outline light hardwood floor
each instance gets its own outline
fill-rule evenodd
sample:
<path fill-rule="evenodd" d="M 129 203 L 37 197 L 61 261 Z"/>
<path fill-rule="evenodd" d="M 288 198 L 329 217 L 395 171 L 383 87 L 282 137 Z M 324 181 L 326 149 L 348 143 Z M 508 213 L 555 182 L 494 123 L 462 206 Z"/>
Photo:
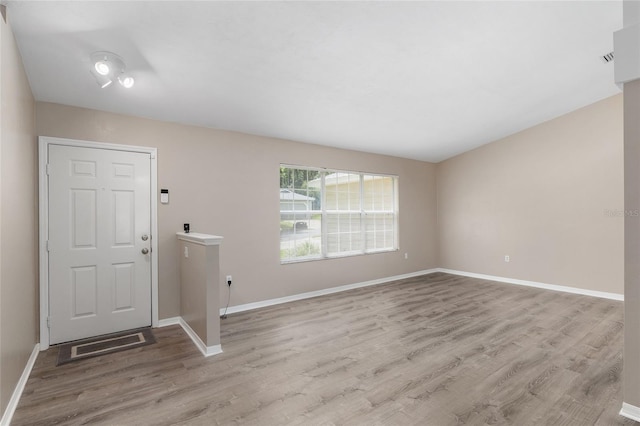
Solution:
<path fill-rule="evenodd" d="M 154 330 L 157 344 L 55 367 L 56 348 L 40 354 L 14 417 L 13 425 L 51 425 L 55 424 L 156 425 L 183 424 L 206 425 L 379 425 L 631 425 L 636 423 L 617 415 L 621 405 L 623 307 L 621 302 L 510 285 L 439 273 L 232 315 L 221 323 L 223 354 L 204 359 L 178 325 Z"/>

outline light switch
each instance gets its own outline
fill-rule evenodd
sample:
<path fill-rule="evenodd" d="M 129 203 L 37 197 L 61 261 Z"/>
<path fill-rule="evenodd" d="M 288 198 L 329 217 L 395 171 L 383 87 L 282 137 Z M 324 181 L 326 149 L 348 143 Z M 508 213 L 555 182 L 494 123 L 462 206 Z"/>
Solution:
<path fill-rule="evenodd" d="M 169 193 L 168 189 L 161 189 L 161 195 L 160 200 L 162 204 L 168 204 L 169 202 Z"/>
<path fill-rule="evenodd" d="M 184 257 L 187 258 L 188 258 L 188 248 L 186 245 L 184 248 Z"/>

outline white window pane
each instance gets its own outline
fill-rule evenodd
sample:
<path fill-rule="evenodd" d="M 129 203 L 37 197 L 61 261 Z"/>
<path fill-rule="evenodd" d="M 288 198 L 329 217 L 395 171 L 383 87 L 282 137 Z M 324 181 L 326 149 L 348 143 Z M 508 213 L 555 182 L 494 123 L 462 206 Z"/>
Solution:
<path fill-rule="evenodd" d="M 313 181 L 320 176 L 320 171 L 280 167 L 280 255 L 281 261 L 289 261 L 302 260 L 321 257 L 321 225 L 319 208 L 320 204 L 319 196 L 320 190 L 313 185 Z"/>
<path fill-rule="evenodd" d="M 339 214 L 327 214 L 327 255 L 336 255 L 341 253 L 358 251 L 363 252 L 362 241 L 360 230 L 360 213 L 345 213 Z"/>
<path fill-rule="evenodd" d="M 280 171 L 280 246 L 281 262 L 287 262 L 321 258 L 325 256 L 338 256 L 364 253 L 368 251 L 391 250 L 396 249 L 397 231 L 395 177 L 337 171 L 323 171 L 311 169 L 281 166 Z M 326 251 L 322 253 L 322 246 Z"/>

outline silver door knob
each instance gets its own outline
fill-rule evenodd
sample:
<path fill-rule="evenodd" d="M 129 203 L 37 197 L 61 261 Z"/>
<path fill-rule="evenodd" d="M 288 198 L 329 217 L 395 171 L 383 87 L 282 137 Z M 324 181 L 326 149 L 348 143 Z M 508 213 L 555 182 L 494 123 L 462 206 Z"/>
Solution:
<path fill-rule="evenodd" d="M 143 248 L 142 250 L 142 254 L 146 254 L 145 255 L 149 253 L 149 249 L 147 248 Z"/>
<path fill-rule="evenodd" d="M 144 234 L 146 235 L 142 235 L 141 239 L 144 241 L 147 241 L 149 237 L 147 236 L 149 235 Z"/>

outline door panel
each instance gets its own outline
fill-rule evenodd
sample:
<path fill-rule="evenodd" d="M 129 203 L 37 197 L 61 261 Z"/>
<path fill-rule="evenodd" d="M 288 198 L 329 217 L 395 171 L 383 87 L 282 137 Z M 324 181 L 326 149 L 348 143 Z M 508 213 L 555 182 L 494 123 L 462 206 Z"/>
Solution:
<path fill-rule="evenodd" d="M 91 248 L 96 248 L 97 234 L 97 195 L 95 190 L 79 189 L 70 189 L 71 203 L 72 249 Z"/>
<path fill-rule="evenodd" d="M 128 246 L 130 247 L 134 245 L 135 215 L 135 206 L 134 191 L 112 191 L 112 202 L 113 212 L 112 216 L 113 224 L 113 237 L 112 246 Z"/>
<path fill-rule="evenodd" d="M 126 264 L 121 264 L 113 265 L 114 280 L 113 281 L 114 286 L 113 290 L 114 298 L 114 302 L 113 311 L 124 310 L 131 310 L 135 304 L 134 298 L 135 292 L 135 263 L 128 263 Z"/>
<path fill-rule="evenodd" d="M 72 305 L 73 309 L 71 318 L 73 319 L 91 316 L 97 315 L 97 277 L 96 265 L 84 267 L 71 267 L 71 289 Z"/>
<path fill-rule="evenodd" d="M 150 236 L 150 154 L 92 148 L 49 145 L 49 286 L 50 344 L 151 325 L 151 253 L 143 254 L 142 249 L 150 249 L 150 239 L 142 240 L 143 235 Z"/>

